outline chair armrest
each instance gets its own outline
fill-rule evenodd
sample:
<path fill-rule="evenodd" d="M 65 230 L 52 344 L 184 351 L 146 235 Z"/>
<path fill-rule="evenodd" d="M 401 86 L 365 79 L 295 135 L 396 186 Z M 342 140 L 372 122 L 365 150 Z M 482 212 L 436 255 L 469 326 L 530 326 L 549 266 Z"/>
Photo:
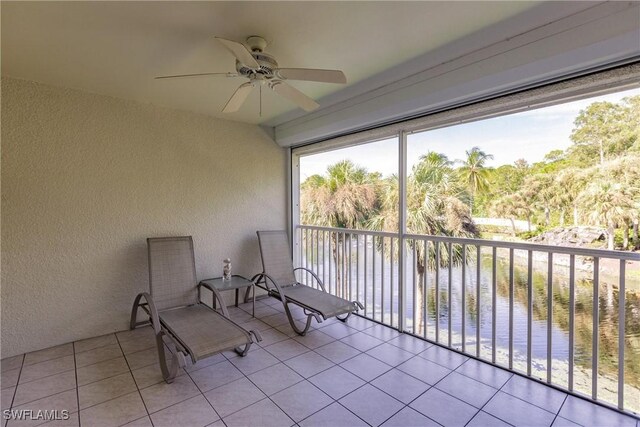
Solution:
<path fill-rule="evenodd" d="M 213 296 L 218 302 L 224 316 L 230 318 L 225 302 L 218 290 L 205 283 L 199 283 L 197 287 L 198 289 L 198 300 L 202 303 L 201 294 L 201 288 L 204 287 L 211 291 Z"/>
<path fill-rule="evenodd" d="M 159 316 L 153 299 L 148 292 L 142 292 L 135 297 L 134 304 L 134 308 L 138 307 L 143 306 L 143 310 L 147 311 L 147 312 L 151 318 L 152 327 L 154 328 L 154 332 L 157 337 L 161 333 L 161 328 L 159 320 Z M 132 312 L 131 321 L 131 329 L 135 328 L 135 314 L 136 313 Z M 145 299 L 147 308 L 144 308 L 144 304 L 140 304 L 141 297 Z"/>
<path fill-rule="evenodd" d="M 257 286 L 263 289 L 267 290 L 267 292 L 271 292 L 271 289 L 269 289 L 269 285 L 267 280 L 271 281 L 271 282 L 276 289 L 278 293 L 283 304 L 286 304 L 286 300 L 283 292 L 281 288 L 274 279 L 265 273 L 259 273 L 252 277 L 251 281 Z M 264 279 L 265 287 L 259 286 L 259 282 Z"/>
<path fill-rule="evenodd" d="M 326 292 L 326 291 L 322 282 L 316 274 L 317 273 L 315 273 L 307 268 L 303 267 L 298 267 L 293 270 L 294 272 L 298 270 L 304 270 L 312 275 L 315 279 L 319 285 L 322 291 Z"/>

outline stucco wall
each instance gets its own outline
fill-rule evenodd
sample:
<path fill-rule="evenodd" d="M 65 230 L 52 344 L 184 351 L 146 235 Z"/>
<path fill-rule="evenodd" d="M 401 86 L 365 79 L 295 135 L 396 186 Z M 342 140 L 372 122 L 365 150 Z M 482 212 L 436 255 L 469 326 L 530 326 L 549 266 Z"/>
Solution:
<path fill-rule="evenodd" d="M 286 224 L 286 154 L 259 127 L 102 96 L 25 81 L 2 78 L 2 211 L 1 340 L 3 357 L 127 328 L 130 306 L 135 295 L 148 287 L 146 237 L 174 235 L 193 235 L 198 279 L 222 274 L 222 258 L 231 257 L 235 273 L 250 275 L 261 269 L 255 229 L 283 228 Z"/>

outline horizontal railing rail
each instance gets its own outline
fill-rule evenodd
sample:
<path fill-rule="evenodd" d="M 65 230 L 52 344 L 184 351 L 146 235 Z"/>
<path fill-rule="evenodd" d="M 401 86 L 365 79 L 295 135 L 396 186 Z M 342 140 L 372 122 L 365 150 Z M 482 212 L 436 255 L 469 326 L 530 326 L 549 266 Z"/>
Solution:
<path fill-rule="evenodd" d="M 405 239 L 427 239 L 433 241 L 458 243 L 459 244 L 477 245 L 489 247 L 504 248 L 520 250 L 530 250 L 540 252 L 551 252 L 557 254 L 561 254 L 591 257 L 607 258 L 631 261 L 640 261 L 640 254 L 632 252 L 625 252 L 612 250 L 562 246 L 555 246 L 532 243 L 524 243 L 492 240 L 454 237 L 425 235 L 411 234 L 406 234 Z"/>
<path fill-rule="evenodd" d="M 627 312 L 636 317 L 639 310 L 627 308 L 627 262 L 640 261 L 638 253 L 467 238 L 359 230 L 302 225 L 296 227 L 295 247 L 297 265 L 316 271 L 329 293 L 363 303 L 365 317 L 527 376 L 564 390 L 628 412 L 640 412 L 640 401 L 633 403 L 640 395 L 640 354 L 634 355 L 634 344 L 629 340 L 628 321 L 640 325 L 640 319 L 628 319 Z M 606 350 L 600 348 L 601 340 L 606 340 Z M 311 281 L 309 277 L 301 276 L 299 281 Z"/>

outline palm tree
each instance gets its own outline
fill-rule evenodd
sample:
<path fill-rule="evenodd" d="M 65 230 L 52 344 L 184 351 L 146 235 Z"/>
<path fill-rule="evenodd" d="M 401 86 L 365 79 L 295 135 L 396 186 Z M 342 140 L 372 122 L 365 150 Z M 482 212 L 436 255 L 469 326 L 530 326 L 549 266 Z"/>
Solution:
<path fill-rule="evenodd" d="M 587 180 L 591 173 L 587 171 L 583 171 L 575 168 L 567 168 L 559 172 L 554 179 L 555 195 L 555 202 L 561 210 L 561 215 L 567 209 L 571 209 L 573 213 L 573 225 L 578 226 L 580 215 L 579 205 L 577 199 L 581 191 L 583 190 Z"/>
<path fill-rule="evenodd" d="M 407 179 L 406 189 L 407 197 L 406 226 L 410 233 L 429 235 L 442 235 L 462 237 L 477 237 L 479 233 L 473 221 L 468 206 L 459 199 L 463 192 L 454 176 L 454 171 L 451 167 L 451 163 L 443 154 L 429 153 L 421 158 Z M 410 241 L 410 247 L 415 250 L 418 281 L 416 300 L 418 325 L 414 325 L 414 332 L 420 334 L 424 329 L 424 314 L 425 298 L 424 279 L 427 269 L 433 270 L 445 266 L 450 262 L 457 264 L 461 263 L 465 257 L 459 247 L 453 247 L 452 253 L 448 253 L 445 246 L 440 252 L 440 266 L 436 265 L 436 258 L 433 250 L 429 251 L 425 264 L 425 246 Z M 384 191 L 385 197 L 380 200 L 380 212 L 369 222 L 372 229 L 396 232 L 398 228 L 399 193 L 397 176 L 393 176 L 384 182 Z"/>
<path fill-rule="evenodd" d="M 526 203 L 524 203 L 524 199 L 518 194 L 509 194 L 498 198 L 500 199 L 495 200 L 490 209 L 492 215 L 501 218 L 507 218 L 510 220 L 512 228 L 512 237 L 516 237 L 515 219 L 519 217 L 523 213 Z"/>
<path fill-rule="evenodd" d="M 379 178 L 379 174 L 368 172 L 365 168 L 355 165 L 351 160 L 344 160 L 328 167 L 325 175 L 314 175 L 306 179 L 301 186 L 301 203 L 300 210 L 301 220 L 303 224 L 340 228 L 358 229 L 365 225 L 376 211 L 377 205 L 377 190 Z M 338 272 L 338 259 L 344 259 L 339 252 L 342 245 L 342 235 L 338 233 L 331 233 L 331 239 L 333 243 L 332 254 L 333 262 Z M 336 275 L 336 288 L 340 289 L 341 278 Z M 350 235 L 346 233 L 346 239 L 349 240 Z"/>
<path fill-rule="evenodd" d="M 635 208 L 634 203 L 633 195 L 629 189 L 621 184 L 607 181 L 596 181 L 585 189 L 579 196 L 579 203 L 586 209 L 590 210 L 587 220 L 595 225 L 603 225 L 607 227 L 608 242 L 607 246 L 609 250 L 614 250 L 614 236 L 616 225 L 628 220 L 628 212 Z"/>
<path fill-rule="evenodd" d="M 531 201 L 534 206 L 544 212 L 545 220 L 545 225 L 549 227 L 551 220 L 551 207 L 554 202 L 554 190 L 553 183 L 554 177 L 550 174 L 545 174 L 539 173 L 527 177 L 524 181 L 521 192 L 526 199 Z"/>
<path fill-rule="evenodd" d="M 474 147 L 466 151 L 466 160 L 460 161 L 463 165 L 458 168 L 458 173 L 461 180 L 470 192 L 470 210 L 473 212 L 474 199 L 476 194 L 487 190 L 489 185 L 488 178 L 488 171 L 485 167 L 486 161 L 493 159 L 493 155 L 485 153 L 478 147 Z"/>
<path fill-rule="evenodd" d="M 369 173 L 365 168 L 357 166 L 349 160 L 344 160 L 328 167 L 325 176 L 315 175 L 308 178 L 301 186 L 301 219 L 303 223 L 313 225 L 343 228 L 360 228 L 375 210 L 376 204 L 376 183 L 378 175 Z"/>

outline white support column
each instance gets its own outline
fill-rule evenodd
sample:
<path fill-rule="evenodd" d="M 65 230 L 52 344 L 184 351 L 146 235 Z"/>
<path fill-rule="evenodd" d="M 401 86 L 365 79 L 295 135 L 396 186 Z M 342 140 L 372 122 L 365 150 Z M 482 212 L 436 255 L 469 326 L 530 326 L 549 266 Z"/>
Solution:
<path fill-rule="evenodd" d="M 407 166 L 407 132 L 400 130 L 398 148 L 399 146 L 399 164 L 398 175 L 399 187 L 398 232 L 399 258 L 398 277 L 399 292 L 398 301 L 398 328 L 401 332 L 405 330 L 406 284 L 406 267 L 405 263 L 406 255 L 406 245 L 405 241 L 406 227 L 406 188 Z M 414 329 L 413 333 L 417 333 Z"/>
<path fill-rule="evenodd" d="M 294 265 L 299 267 L 301 262 L 300 255 L 300 248 L 301 240 L 298 236 L 298 232 L 297 228 L 300 224 L 300 156 L 290 150 L 289 151 L 288 157 L 290 168 L 289 179 L 290 185 L 289 190 L 290 210 L 291 220 L 288 221 L 291 241 Z"/>

